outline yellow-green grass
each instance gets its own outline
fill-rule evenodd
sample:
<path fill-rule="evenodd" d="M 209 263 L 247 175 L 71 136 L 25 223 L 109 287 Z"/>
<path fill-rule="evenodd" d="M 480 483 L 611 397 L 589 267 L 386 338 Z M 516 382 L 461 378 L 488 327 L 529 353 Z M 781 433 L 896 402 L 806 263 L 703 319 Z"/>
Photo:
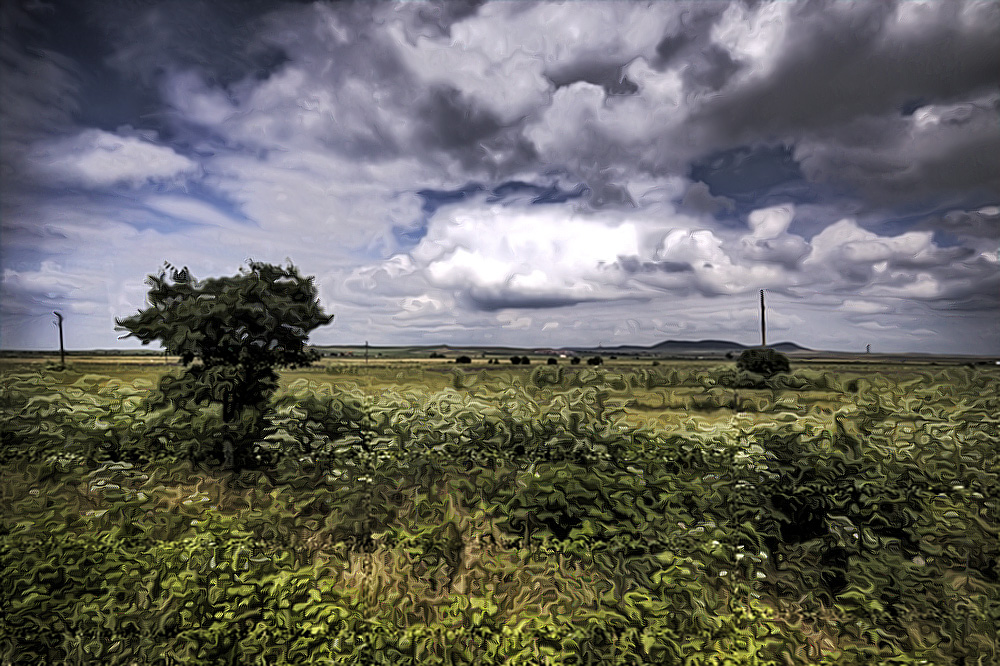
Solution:
<path fill-rule="evenodd" d="M 355 386 L 371 392 L 376 398 L 380 392 L 388 389 L 401 390 L 439 391 L 449 388 L 471 391 L 490 383 L 530 382 L 531 374 L 542 364 L 523 366 L 487 364 L 484 359 L 475 359 L 472 364 L 457 364 L 447 359 L 406 358 L 365 362 L 363 358 L 325 358 L 312 367 L 281 370 L 280 375 L 282 388 L 302 379 L 332 386 Z M 799 412 L 817 408 L 833 409 L 851 400 L 850 396 L 834 390 L 793 390 L 707 389 L 691 384 L 648 389 L 641 387 L 611 393 L 621 397 L 629 415 L 638 419 L 651 418 L 665 423 L 691 417 L 717 421 L 747 409 L 739 407 L 750 401 L 762 407 Z M 81 356 L 69 357 L 66 370 L 58 371 L 52 358 L 24 357 L 0 357 L 0 375 L 44 369 L 54 388 L 70 385 L 86 375 L 100 375 L 130 383 L 140 380 L 155 385 L 164 374 L 183 372 L 176 357 L 136 356 Z M 929 363 L 852 363 L 796 362 L 793 368 L 834 374 L 841 384 L 860 377 L 879 376 L 892 386 L 917 381 L 928 372 L 942 369 Z M 653 366 L 651 361 L 622 359 L 607 361 L 601 370 L 610 375 L 641 370 L 691 372 L 732 367 L 731 360 L 664 360 Z M 700 397 L 711 394 L 724 398 L 723 405 L 716 410 L 697 404 Z M 571 366 L 562 358 L 561 363 L 567 373 L 594 370 L 586 365 Z M 983 367 L 978 372 L 994 374 L 1000 372 L 992 367 Z"/>
<path fill-rule="evenodd" d="M 704 431 L 733 426 L 737 422 L 767 422 L 773 413 L 791 413 L 832 426 L 835 412 L 854 403 L 854 395 L 836 390 L 707 389 L 689 384 L 654 388 L 630 387 L 626 390 L 612 391 L 612 406 L 622 407 L 627 424 L 638 425 L 645 422 L 682 431 Z M 474 359 L 473 364 L 456 364 L 450 359 L 409 358 L 375 359 L 326 357 L 311 367 L 280 371 L 282 389 L 301 379 L 319 384 L 360 388 L 376 400 L 384 390 L 434 392 L 452 389 L 476 394 L 495 384 L 530 383 L 532 373 L 544 364 L 536 362 L 529 366 L 514 366 L 506 358 L 502 364 L 489 364 L 483 359 Z M 0 357 L 0 375 L 44 369 L 54 389 L 70 385 L 86 375 L 100 375 L 132 384 L 138 381 L 154 386 L 165 373 L 182 373 L 177 358 L 146 355 L 98 356 L 72 355 L 65 371 L 53 371 L 56 362 L 51 358 Z M 856 363 L 812 361 L 795 361 L 793 369 L 832 374 L 841 386 L 855 378 L 874 377 L 886 384 L 886 389 L 901 394 L 908 389 L 894 387 L 919 384 L 923 377 L 943 369 L 932 362 L 874 363 L 866 360 Z M 732 361 L 718 360 L 661 360 L 653 367 L 652 361 L 629 359 L 607 360 L 599 371 L 614 375 L 646 370 L 688 373 L 732 367 Z M 917 424 L 904 424 L 893 416 L 880 426 L 892 433 L 907 425 L 911 431 Z M 592 366 L 568 364 L 568 359 L 559 359 L 565 373 L 593 371 Z M 1000 374 L 993 366 L 980 366 L 975 372 L 986 374 Z M 975 391 L 974 387 L 950 386 L 949 391 Z"/>
<path fill-rule="evenodd" d="M 331 532 L 309 528 L 311 517 L 305 507 L 287 522 L 286 542 L 305 552 L 304 559 L 329 563 L 337 581 L 369 609 L 386 608 L 386 622 L 395 621 L 396 612 L 436 626 L 447 620 L 443 614 L 458 598 L 491 599 L 502 622 L 514 624 L 542 610 L 565 616 L 575 612 L 572 607 L 549 607 L 550 599 L 576 599 L 577 609 L 596 607 L 600 598 L 615 582 L 586 562 L 538 557 L 496 539 L 497 528 L 480 508 L 467 504 L 445 476 L 419 501 L 419 506 L 447 507 L 448 517 L 460 527 L 456 548 L 468 555 L 459 571 L 440 567 L 430 576 L 404 546 L 376 540 L 369 552 L 347 552 Z M 830 427 L 835 410 L 855 404 L 856 395 L 838 390 L 789 390 L 707 389 L 689 383 L 685 385 L 612 391 L 614 403 L 622 406 L 632 424 L 649 419 L 678 430 L 724 430 L 779 422 L 783 413 Z M 459 366 L 446 360 L 413 359 L 374 360 L 327 358 L 314 367 L 281 372 L 283 387 L 301 379 L 335 386 L 358 386 L 376 397 L 386 389 L 432 391 L 455 389 L 475 393 L 493 381 L 529 383 L 538 363 L 531 366 L 489 365 L 479 359 L 470 366 Z M 274 503 L 300 501 L 312 491 L 272 484 L 265 474 L 249 486 L 230 473 L 184 465 L 168 470 L 154 464 L 136 468 L 128 479 L 136 479 L 129 490 L 156 499 L 164 512 L 175 511 L 184 517 L 183 525 L 195 524 L 214 514 L 237 516 L 262 512 Z M 116 528 L 114 516 L 100 513 L 114 505 L 82 478 L 68 488 L 61 479 L 42 482 L 19 470 L 0 483 L 0 506 L 9 507 L 62 492 L 68 505 L 78 506 L 81 515 L 93 516 L 92 529 L 104 532 Z M 152 357 L 73 357 L 66 372 L 48 372 L 54 391 L 87 375 L 101 375 L 131 383 L 141 379 L 153 386 L 164 373 L 181 371 L 175 360 Z M 833 373 L 840 385 L 856 378 L 877 375 L 885 380 L 887 392 L 902 396 L 908 383 L 931 395 L 935 388 L 919 384 L 925 375 L 941 368 L 927 364 L 854 364 L 795 363 L 793 368 Z M 934 427 L 890 416 L 878 426 L 893 433 L 894 441 L 912 441 Z M 850 638 L 803 627 L 810 639 L 810 651 L 815 657 L 849 645 Z M 731 366 L 731 361 L 660 361 L 659 369 L 689 371 Z M 429 520 L 418 512 L 418 498 L 402 506 L 393 529 L 404 535 L 406 524 Z M 0 358 L 0 375 L 45 367 L 46 360 Z M 610 374 L 650 368 L 651 362 L 608 361 L 603 370 Z M 707 394 L 732 397 L 730 407 L 705 408 L 696 406 Z M 955 375 L 967 384 L 948 386 L 949 391 L 974 395 L 977 386 L 968 373 Z M 772 610 L 791 624 L 799 621 L 794 601 Z M 26 518 L 0 508 L 4 524 Z M 990 367 L 975 372 L 997 374 Z M 746 409 L 748 401 L 761 409 Z"/>

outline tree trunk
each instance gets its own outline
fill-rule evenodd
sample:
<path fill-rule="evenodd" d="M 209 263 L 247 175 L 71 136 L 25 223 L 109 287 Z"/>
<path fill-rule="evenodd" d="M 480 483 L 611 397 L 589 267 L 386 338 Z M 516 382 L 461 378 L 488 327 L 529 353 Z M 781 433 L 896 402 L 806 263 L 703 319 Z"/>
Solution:
<path fill-rule="evenodd" d="M 234 461 L 233 424 L 235 420 L 234 408 L 232 396 L 227 394 L 223 402 L 223 419 L 225 426 L 224 430 L 222 450 L 223 458 L 223 470 L 234 470 Z"/>

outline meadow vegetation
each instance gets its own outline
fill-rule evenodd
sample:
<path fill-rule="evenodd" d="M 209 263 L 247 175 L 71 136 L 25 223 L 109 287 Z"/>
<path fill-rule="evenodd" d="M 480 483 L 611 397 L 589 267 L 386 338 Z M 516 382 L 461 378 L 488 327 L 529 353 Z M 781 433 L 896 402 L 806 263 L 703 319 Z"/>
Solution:
<path fill-rule="evenodd" d="M 362 363 L 330 358 L 313 367 L 282 371 L 246 470 L 222 470 L 218 444 L 232 433 L 218 404 L 184 404 L 157 396 L 162 377 L 182 373 L 169 359 L 146 357 L 140 362 L 72 358 L 66 371 L 8 359 L 0 367 L 0 663 L 107 664 L 887 664 L 986 665 L 1000 662 L 1000 453 L 997 418 L 1000 375 L 993 367 L 796 364 L 794 371 L 766 376 L 715 362 L 560 364 L 456 364 L 448 359 Z"/>

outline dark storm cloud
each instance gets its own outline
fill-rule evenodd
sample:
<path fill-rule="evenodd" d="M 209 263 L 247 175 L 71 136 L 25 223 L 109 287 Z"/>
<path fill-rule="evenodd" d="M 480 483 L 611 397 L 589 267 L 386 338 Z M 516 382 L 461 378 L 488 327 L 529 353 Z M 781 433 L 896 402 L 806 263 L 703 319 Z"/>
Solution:
<path fill-rule="evenodd" d="M 921 222 L 916 228 L 920 229 L 943 230 L 954 235 L 1000 241 L 1000 207 L 995 207 L 969 211 L 951 211 L 941 216 L 930 217 Z"/>
<path fill-rule="evenodd" d="M 251 0 L 240 2 L 225 0 L 217 2 L 166 0 L 158 2 L 141 2 L 126 0 L 82 0 L 78 2 L 38 3 L 25 6 L 27 14 L 38 22 L 35 32 L 20 32 L 30 38 L 30 48 L 56 52 L 76 64 L 79 104 L 74 110 L 74 120 L 81 125 L 113 131 L 119 125 L 128 124 L 156 130 L 169 135 L 171 128 L 165 120 L 158 86 L 167 72 L 178 69 L 195 69 L 211 82 L 225 86 L 249 76 L 264 77 L 288 59 L 281 50 L 258 39 L 259 17 L 275 7 L 274 3 Z"/>
<path fill-rule="evenodd" d="M 724 3 L 699 3 L 686 6 L 681 10 L 679 18 L 673 29 L 663 36 L 655 48 L 655 63 L 662 68 L 679 61 L 684 63 L 691 54 L 696 54 L 710 47 L 709 42 L 709 34 L 712 27 L 726 8 Z"/>
<path fill-rule="evenodd" d="M 810 181 L 850 188 L 873 204 L 884 205 L 978 189 L 989 194 L 977 201 L 994 200 L 1000 187 L 1000 131 L 995 103 L 988 93 L 1000 84 L 1000 51 L 996 41 L 1000 26 L 1000 6 L 995 3 L 813 3 L 778 4 L 787 11 L 761 22 L 782 25 L 782 37 L 763 52 L 763 60 L 725 51 L 707 37 L 729 20 L 722 13 L 689 15 L 681 31 L 666 35 L 657 48 L 660 67 L 680 66 L 686 88 L 692 91 L 718 89 L 720 94 L 699 96 L 684 124 L 699 145 L 724 151 L 740 145 L 758 146 L 783 141 Z M 917 130 L 911 114 L 928 105 L 959 106 L 963 104 L 991 107 L 981 125 L 975 128 L 975 118 L 954 117 L 947 122 L 968 124 L 960 132 L 945 126 Z M 748 11 L 745 22 L 771 8 L 761 3 Z M 732 195 L 696 172 L 694 176 L 708 182 L 714 195 Z M 751 32 L 746 40 L 762 39 Z"/>
<path fill-rule="evenodd" d="M 474 14 L 476 4 L 416 4 L 318 3 L 301 6 L 289 3 L 195 3 L 183 17 L 169 1 L 160 4 L 114 5 L 105 10 L 108 15 L 122 14 L 122 27 L 113 31 L 114 54 L 107 60 L 133 80 L 156 86 L 172 109 L 169 115 L 174 130 L 185 136 L 193 134 L 191 123 L 219 131 L 219 139 L 234 147 L 257 138 L 215 127 L 216 114 L 201 115 L 192 99 L 211 99 L 216 106 L 231 105 L 231 116 L 275 112 L 268 104 L 287 104 L 290 117 L 268 119 L 270 135 L 280 140 L 295 133 L 306 133 L 324 147 L 354 159 L 384 160 L 412 154 L 432 163 L 439 152 L 459 160 L 467 170 L 498 178 L 535 161 L 531 145 L 520 136 L 517 128 L 501 123 L 493 112 L 453 86 L 421 82 L 414 77 L 406 57 L 385 27 L 393 21 L 401 21 L 414 39 L 423 39 L 427 26 L 437 29 Z M 281 73 L 286 66 L 304 78 L 285 94 L 302 98 L 255 100 L 258 84 Z M 308 128 L 302 128 L 294 116 L 311 107 L 315 94 L 326 95 L 338 106 L 337 115 L 322 109 Z"/>
<path fill-rule="evenodd" d="M 643 260 L 638 257 L 623 257 L 618 260 L 616 264 L 620 269 L 629 274 L 662 272 L 665 273 L 684 273 L 693 271 L 692 267 L 689 263 L 670 261 L 653 261 Z"/>
<path fill-rule="evenodd" d="M 465 294 L 466 301 L 474 308 L 484 312 L 494 312 L 511 309 L 539 310 L 557 308 L 565 308 L 586 303 L 598 302 L 604 299 L 579 297 L 569 297 L 562 295 L 536 295 L 513 292 L 489 291 L 474 288 Z"/>
<path fill-rule="evenodd" d="M 53 135 L 60 136 L 71 130 L 79 98 L 79 66 L 59 53 L 38 47 L 44 31 L 38 20 L 12 3 L 0 5 L 0 87 L 3 97 L 0 107 L 0 298 L 0 308 L 4 313 L 0 318 L 15 322 L 27 312 L 36 312 L 43 301 L 35 299 L 30 286 L 19 280 L 17 271 L 39 268 L 52 254 L 52 246 L 64 242 L 66 236 L 59 229 L 37 224 L 34 216 L 39 192 L 46 185 L 32 174 L 29 155 L 35 143 Z"/>
<path fill-rule="evenodd" d="M 0 10 L 0 62 L 4 99 L 0 112 L 7 140 L 26 141 L 54 130 L 60 130 L 68 126 L 79 104 L 78 100 L 80 68 L 72 59 L 59 52 L 45 47 L 45 29 L 36 16 L 12 4 L 5 4 Z"/>
<path fill-rule="evenodd" d="M 25 167 L 22 160 L 32 142 L 51 135 L 63 133 L 72 127 L 74 114 L 79 108 L 80 68 L 74 61 L 60 53 L 40 47 L 45 29 L 36 16 L 22 10 L 11 2 L 0 7 L 0 82 L 3 94 L 3 102 L 0 106 L 0 164 L 2 168 L 2 186 L 9 194 L 0 205 L 6 205 L 8 196 L 13 197 L 12 187 L 24 184 Z"/>
<path fill-rule="evenodd" d="M 88 17 L 92 25 L 103 33 L 112 52 L 106 59 L 106 63 L 134 81 L 152 87 L 168 68 L 197 69 L 210 82 L 224 87 L 250 76 L 264 78 L 288 59 L 281 49 L 260 40 L 261 18 L 281 5 L 263 0 L 161 0 L 154 2 L 127 0 L 99 0 L 89 4 Z"/>
<path fill-rule="evenodd" d="M 725 211 L 730 212 L 734 210 L 735 204 L 733 200 L 722 196 L 713 196 L 709 187 L 706 183 L 698 181 L 691 184 L 687 189 L 680 203 L 684 210 L 712 215 Z"/>
<path fill-rule="evenodd" d="M 608 95 L 628 95 L 635 94 L 639 87 L 624 74 L 624 63 L 593 61 L 571 61 L 549 69 L 546 74 L 556 88 L 567 86 L 577 82 L 585 82 L 602 87 Z"/>
<path fill-rule="evenodd" d="M 797 146 L 795 156 L 811 181 L 847 184 L 866 194 L 871 203 L 883 204 L 905 201 L 933 201 L 936 197 L 960 195 L 973 200 L 995 200 L 1000 190 L 1000 96 L 987 96 L 967 102 L 924 106 L 911 116 L 861 118 L 835 129 L 817 132 Z"/>
<path fill-rule="evenodd" d="M 475 14 L 486 0 L 447 0 L 422 3 L 416 9 L 416 19 L 424 26 L 433 27 L 442 35 L 449 36 L 452 24 Z"/>
<path fill-rule="evenodd" d="M 728 51 L 715 45 L 711 45 L 692 57 L 684 71 L 684 79 L 689 88 L 701 88 L 716 91 L 722 88 L 742 67 L 738 61 L 734 60 Z"/>
<path fill-rule="evenodd" d="M 426 144 L 452 150 L 477 144 L 494 136 L 503 127 L 498 119 L 487 111 L 476 107 L 474 103 L 464 99 L 457 89 L 442 86 L 431 89 L 419 108 L 418 112 L 419 116 L 427 119 L 423 129 L 422 136 Z"/>
<path fill-rule="evenodd" d="M 899 22 L 896 3 L 802 3 L 791 3 L 788 30 L 772 70 L 748 83 L 729 90 L 727 94 L 711 98 L 696 114 L 696 122 L 709 124 L 717 137 L 737 141 L 786 136 L 795 132 L 824 128 L 868 114 L 893 113 L 911 99 L 948 100 L 996 86 L 1000 78 L 1000 52 L 995 41 L 1000 24 L 1000 5 L 985 3 L 969 25 L 962 25 L 962 14 L 970 5 L 951 2 L 926 3 L 915 9 L 928 14 L 907 25 Z"/>
<path fill-rule="evenodd" d="M 976 270 L 974 266 L 970 270 L 945 273 L 942 277 L 946 278 L 947 282 L 939 295 L 927 300 L 928 307 L 940 311 L 969 311 L 988 312 L 1000 309 L 1000 274 L 994 271 L 988 272 Z"/>
<path fill-rule="evenodd" d="M 519 128 L 506 126 L 490 111 L 481 107 L 453 87 L 435 86 L 423 92 L 417 106 L 418 112 L 412 122 L 418 126 L 416 148 L 426 151 L 441 151 L 459 160 L 470 174 L 481 174 L 492 179 L 500 179 L 536 162 L 536 156 L 530 143 L 521 137 Z"/>

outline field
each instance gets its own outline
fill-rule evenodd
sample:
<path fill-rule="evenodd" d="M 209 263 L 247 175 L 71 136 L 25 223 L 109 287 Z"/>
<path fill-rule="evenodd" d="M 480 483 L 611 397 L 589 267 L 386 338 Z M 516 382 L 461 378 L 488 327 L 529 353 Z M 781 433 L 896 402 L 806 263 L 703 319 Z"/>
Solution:
<path fill-rule="evenodd" d="M 793 359 L 792 373 L 767 379 L 739 372 L 726 360 L 609 360 L 602 366 L 533 363 L 528 367 L 422 358 L 326 358 L 315 367 L 284 372 L 265 430 L 255 439 L 255 470 L 221 470 L 216 454 L 227 433 L 217 407 L 157 400 L 159 378 L 182 371 L 171 358 L 72 356 L 65 371 L 43 358 L 0 358 L 0 568 L 0 663 L 107 664 L 928 664 L 961 666 L 1000 664 L 1000 371 L 994 366 L 925 361 L 856 363 Z"/>

